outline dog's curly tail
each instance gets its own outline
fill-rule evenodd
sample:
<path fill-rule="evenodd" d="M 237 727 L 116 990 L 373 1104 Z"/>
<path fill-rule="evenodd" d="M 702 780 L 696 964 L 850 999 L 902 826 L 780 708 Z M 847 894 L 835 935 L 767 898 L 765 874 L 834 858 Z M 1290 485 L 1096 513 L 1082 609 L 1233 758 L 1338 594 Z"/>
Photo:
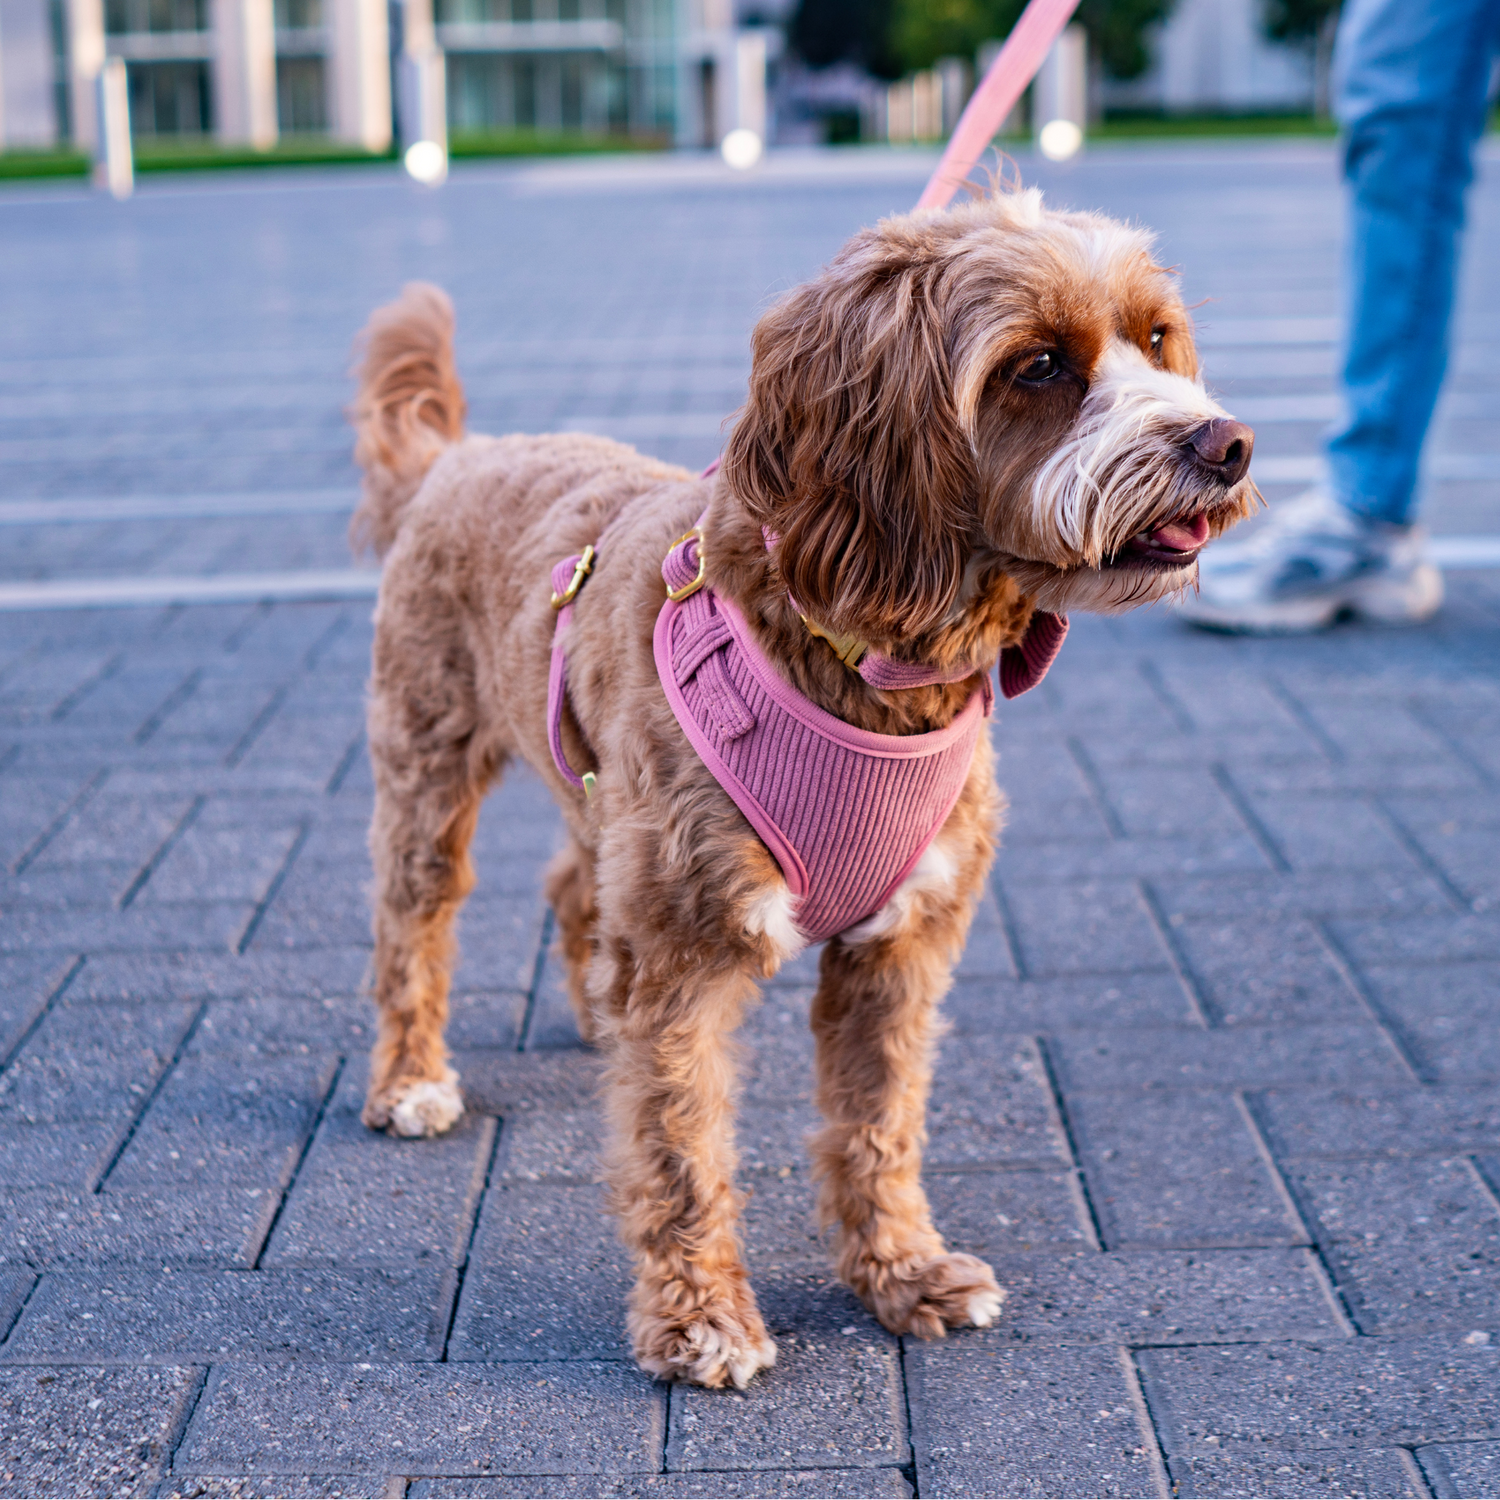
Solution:
<path fill-rule="evenodd" d="M 374 311 L 356 343 L 358 391 L 347 415 L 356 430 L 355 459 L 364 471 L 362 498 L 350 522 L 350 542 L 356 553 L 370 547 L 383 556 L 396 539 L 403 512 L 436 457 L 463 436 L 466 402 L 453 357 L 454 312 L 448 295 L 431 283 L 408 282 L 398 300 Z"/>

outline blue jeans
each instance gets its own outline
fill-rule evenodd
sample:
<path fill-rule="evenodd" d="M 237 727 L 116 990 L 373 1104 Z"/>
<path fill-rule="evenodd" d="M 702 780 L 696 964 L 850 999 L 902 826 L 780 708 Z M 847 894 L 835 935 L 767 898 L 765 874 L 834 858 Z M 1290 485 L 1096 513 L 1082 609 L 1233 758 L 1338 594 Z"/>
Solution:
<path fill-rule="evenodd" d="M 1500 0 L 1345 0 L 1334 55 L 1335 112 L 1345 132 L 1344 171 L 1352 192 L 1346 289 L 1347 343 L 1342 374 L 1344 416 L 1328 438 L 1327 453 L 1333 495 L 1351 511 L 1370 520 L 1403 523 L 1411 520 L 1421 449 L 1444 375 L 1465 191 L 1472 177 L 1472 145 L 1483 131 L 1491 60 L 1500 41 Z"/>

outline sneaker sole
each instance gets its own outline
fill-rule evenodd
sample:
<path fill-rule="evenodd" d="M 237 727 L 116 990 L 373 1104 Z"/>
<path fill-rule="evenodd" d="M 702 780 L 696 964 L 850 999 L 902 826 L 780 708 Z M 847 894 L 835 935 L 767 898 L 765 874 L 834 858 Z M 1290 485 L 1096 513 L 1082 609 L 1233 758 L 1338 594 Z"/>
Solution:
<path fill-rule="evenodd" d="M 1177 613 L 1184 622 L 1203 629 L 1225 634 L 1288 635 L 1312 633 L 1327 629 L 1341 618 L 1354 617 L 1373 624 L 1392 627 L 1420 624 L 1432 617 L 1443 603 L 1444 587 L 1441 572 L 1431 563 L 1421 563 L 1403 578 L 1377 577 L 1332 596 L 1246 606 L 1219 610 L 1199 599 L 1186 600 L 1177 606 Z"/>

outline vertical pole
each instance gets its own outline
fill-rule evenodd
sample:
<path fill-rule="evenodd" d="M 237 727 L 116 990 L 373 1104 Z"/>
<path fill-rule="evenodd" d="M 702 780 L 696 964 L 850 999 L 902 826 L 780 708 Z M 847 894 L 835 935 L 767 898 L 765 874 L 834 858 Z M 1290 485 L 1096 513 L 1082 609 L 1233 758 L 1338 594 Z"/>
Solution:
<path fill-rule="evenodd" d="M 93 152 L 99 144 L 97 104 L 97 79 L 105 61 L 104 25 L 102 0 L 65 0 L 66 50 L 72 144 L 82 151 Z"/>
<path fill-rule="evenodd" d="M 358 144 L 372 152 L 383 152 L 390 146 L 392 133 L 389 54 L 389 29 L 385 0 L 325 0 L 330 32 L 331 112 L 335 139 Z"/>
<path fill-rule="evenodd" d="M 1087 38 L 1083 27 L 1071 24 L 1056 39 L 1037 73 L 1033 95 L 1033 124 L 1039 149 L 1050 159 L 1064 159 L 1075 154 L 1081 145 L 1087 120 Z"/>
<path fill-rule="evenodd" d="M 122 58 L 107 58 L 97 76 L 95 108 L 98 125 L 94 180 L 96 185 L 105 188 L 117 199 L 126 199 L 133 193 L 133 158 L 130 128 L 127 66 Z"/>
<path fill-rule="evenodd" d="M 215 42 L 213 73 L 217 139 L 227 144 L 248 144 L 257 150 L 271 149 L 278 139 L 275 42 L 273 0 L 215 0 L 212 7 Z"/>

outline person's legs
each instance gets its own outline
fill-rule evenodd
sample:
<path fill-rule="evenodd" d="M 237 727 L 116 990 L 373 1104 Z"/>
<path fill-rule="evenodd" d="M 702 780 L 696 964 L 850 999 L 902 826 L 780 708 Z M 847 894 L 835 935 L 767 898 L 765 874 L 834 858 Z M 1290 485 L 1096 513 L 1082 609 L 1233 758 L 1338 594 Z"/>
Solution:
<path fill-rule="evenodd" d="M 1426 557 L 1423 533 L 1411 523 L 1420 452 L 1444 373 L 1457 252 L 1473 142 L 1482 131 L 1490 66 L 1500 34 L 1500 0 L 1347 0 L 1335 55 L 1337 109 L 1346 132 L 1344 171 L 1352 190 L 1346 294 L 1348 329 L 1342 383 L 1346 414 L 1328 441 L 1329 484 L 1278 507 L 1265 526 L 1248 538 L 1212 546 L 1201 561 L 1199 592 L 1181 601 L 1180 614 L 1193 624 L 1228 630 L 1292 631 L 1322 628 L 1346 613 L 1392 624 L 1427 619 L 1442 603 L 1442 576 Z"/>
<path fill-rule="evenodd" d="M 1402 524 L 1411 520 L 1420 452 L 1444 373 L 1464 194 L 1472 175 L 1471 147 L 1483 130 L 1487 86 L 1500 12 L 1498 0 L 1350 0 L 1343 13 L 1335 53 L 1335 109 L 1346 132 L 1343 170 L 1352 190 L 1346 289 L 1347 337 L 1342 380 L 1345 415 L 1327 443 L 1333 496 L 1348 510 L 1366 520 Z"/>

